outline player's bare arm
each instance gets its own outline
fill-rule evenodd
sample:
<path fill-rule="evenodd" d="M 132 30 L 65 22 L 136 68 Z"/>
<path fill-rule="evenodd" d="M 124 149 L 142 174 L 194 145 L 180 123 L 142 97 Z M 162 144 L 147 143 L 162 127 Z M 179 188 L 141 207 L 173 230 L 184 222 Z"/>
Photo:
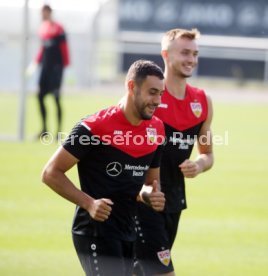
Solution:
<path fill-rule="evenodd" d="M 194 161 L 187 159 L 181 164 L 179 166 L 182 172 L 185 177 L 190 178 L 196 177 L 199 173 L 209 170 L 212 166 L 214 161 L 213 150 L 212 139 L 211 124 L 213 115 L 213 111 L 212 104 L 210 97 L 207 96 L 208 110 L 208 115 L 206 120 L 203 124 L 198 136 L 197 146 L 198 148 L 198 153 L 199 153 L 195 161 Z"/>
<path fill-rule="evenodd" d="M 42 173 L 42 181 L 46 184 L 53 190 L 61 196 L 88 211 L 92 218 L 98 221 L 105 221 L 109 216 L 112 210 L 111 205 L 114 203 L 109 199 L 95 199 L 86 194 L 77 188 L 72 182 L 66 175 L 65 173 L 75 165 L 76 165 L 79 160 L 67 151 L 62 147 L 60 147 L 47 163 Z"/>
<path fill-rule="evenodd" d="M 153 168 L 149 169 L 146 175 L 146 178 L 145 183 L 142 188 L 139 195 L 139 200 L 151 206 L 154 210 L 158 211 L 162 211 L 164 208 L 165 202 L 165 198 L 164 193 L 161 192 L 160 183 L 160 177 L 159 168 Z"/>

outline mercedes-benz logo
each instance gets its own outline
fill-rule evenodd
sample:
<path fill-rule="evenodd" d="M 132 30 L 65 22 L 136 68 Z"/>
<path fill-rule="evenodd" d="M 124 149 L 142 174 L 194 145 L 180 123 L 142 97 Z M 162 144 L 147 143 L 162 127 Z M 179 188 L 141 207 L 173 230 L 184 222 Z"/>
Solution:
<path fill-rule="evenodd" d="M 119 175 L 122 171 L 122 165 L 118 162 L 112 162 L 108 164 L 106 168 L 106 171 L 108 175 L 114 177 Z"/>

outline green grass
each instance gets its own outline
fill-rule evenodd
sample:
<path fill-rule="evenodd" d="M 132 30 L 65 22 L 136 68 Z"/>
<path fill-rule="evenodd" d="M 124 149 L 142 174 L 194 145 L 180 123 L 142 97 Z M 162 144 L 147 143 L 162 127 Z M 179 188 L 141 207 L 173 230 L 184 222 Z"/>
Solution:
<path fill-rule="evenodd" d="M 222 104 L 218 103 L 214 105 L 215 114 L 213 124 L 214 134 L 223 135 L 228 132 L 228 145 L 219 145 L 214 147 L 216 159 L 213 169 L 195 179 L 187 180 L 188 209 L 183 213 L 176 242 L 172 254 L 177 275 L 188 276 L 250 276 L 254 275 L 263 276 L 268 275 L 268 188 L 267 184 L 268 174 L 268 149 L 267 145 L 268 131 L 267 125 L 268 111 L 267 106 L 263 104 L 248 105 L 244 104 Z M 16 142 L 0 142 L 0 166 L 0 275 L 8 276 L 49 275 L 83 275 L 71 239 L 71 222 L 74 210 L 74 206 L 49 190 L 40 180 L 40 173 L 45 163 L 57 147 L 56 143 L 45 145 L 31 139 L 38 130 L 39 120 L 34 96 L 30 96 L 27 102 L 27 110 L 26 141 L 22 143 Z M 118 101 L 118 97 L 85 94 L 81 95 L 65 95 L 64 100 L 65 119 L 64 131 L 69 131 L 75 122 L 85 115 Z M 1 128 L 4 132 L 15 134 L 16 112 L 17 104 L 13 95 L 1 94 L 0 108 Z M 47 98 L 52 107 L 49 117 L 51 131 L 55 130 L 53 118 L 54 110 L 51 98 Z M 77 183 L 76 169 L 72 169 L 68 175 Z"/>
<path fill-rule="evenodd" d="M 228 131 L 228 145 L 214 146 L 216 161 L 212 170 L 192 180 L 187 180 L 188 203 L 189 209 L 183 213 L 179 232 L 173 252 L 177 274 L 186 276 L 203 275 L 224 275 L 228 276 L 243 275 L 268 275 L 268 219 L 268 204 L 267 200 L 268 194 L 267 180 L 268 174 L 267 166 L 268 162 L 268 149 L 267 145 L 268 131 L 266 119 L 268 114 L 267 106 L 263 105 L 223 104 L 216 104 L 213 125 L 214 134 L 223 134 Z"/>

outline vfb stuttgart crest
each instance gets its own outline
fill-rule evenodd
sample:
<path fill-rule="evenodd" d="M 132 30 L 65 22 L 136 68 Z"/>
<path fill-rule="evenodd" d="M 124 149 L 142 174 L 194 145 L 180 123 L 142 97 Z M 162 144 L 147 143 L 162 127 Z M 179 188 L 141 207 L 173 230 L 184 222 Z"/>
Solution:
<path fill-rule="evenodd" d="M 199 118 L 201 116 L 202 112 L 202 107 L 201 103 L 197 102 L 192 102 L 190 103 L 191 109 L 192 111 L 197 118 Z"/>
<path fill-rule="evenodd" d="M 156 141 L 157 133 L 156 129 L 154 128 L 146 128 L 147 136 L 148 139 L 149 137 L 150 142 L 154 143 Z"/>
<path fill-rule="evenodd" d="M 163 265 L 168 266 L 170 262 L 171 257 L 170 254 L 170 249 L 169 251 L 168 249 L 163 251 L 157 252 L 158 257 L 162 264 L 165 264 Z"/>
<path fill-rule="evenodd" d="M 151 127 L 147 127 L 146 129 L 147 135 L 147 140 L 149 137 L 150 142 L 153 143 L 157 140 L 156 139 L 157 134 L 156 129 Z"/>

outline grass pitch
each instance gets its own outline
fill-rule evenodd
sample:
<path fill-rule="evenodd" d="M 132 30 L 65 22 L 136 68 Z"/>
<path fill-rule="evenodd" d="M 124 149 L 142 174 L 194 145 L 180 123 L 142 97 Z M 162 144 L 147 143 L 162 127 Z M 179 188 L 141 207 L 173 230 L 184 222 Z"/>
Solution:
<path fill-rule="evenodd" d="M 250 276 L 254 275 L 263 276 L 268 275 L 268 184 L 268 149 L 267 145 L 268 131 L 267 123 L 268 109 L 266 104 L 216 103 L 214 107 L 213 133 L 223 138 L 223 145 L 214 146 L 216 160 L 213 169 L 194 179 L 187 179 L 188 209 L 183 212 L 175 245 L 172 254 L 177 275 L 188 276 Z M 0 183 L 0 275 L 6 276 L 17 275 L 23 276 L 36 275 L 40 276 L 57 275 L 83 275 L 71 239 L 71 222 L 75 206 L 61 198 L 40 182 L 40 176 L 43 166 L 57 147 L 57 142 L 46 146 L 32 139 L 38 131 L 39 123 L 35 97 L 31 96 L 27 100 L 26 133 L 26 143 L 0 141 L 0 160 L 1 164 Z M 73 125 L 82 117 L 117 102 L 120 97 L 88 95 L 64 95 L 64 131 L 69 132 Z M 0 111 L 2 132 L 15 132 L 17 105 L 13 95 L 1 94 Z M 49 119 L 51 132 L 55 131 L 52 99 L 46 99 L 50 105 Z M 78 184 L 76 170 L 72 169 L 68 175 Z"/>

